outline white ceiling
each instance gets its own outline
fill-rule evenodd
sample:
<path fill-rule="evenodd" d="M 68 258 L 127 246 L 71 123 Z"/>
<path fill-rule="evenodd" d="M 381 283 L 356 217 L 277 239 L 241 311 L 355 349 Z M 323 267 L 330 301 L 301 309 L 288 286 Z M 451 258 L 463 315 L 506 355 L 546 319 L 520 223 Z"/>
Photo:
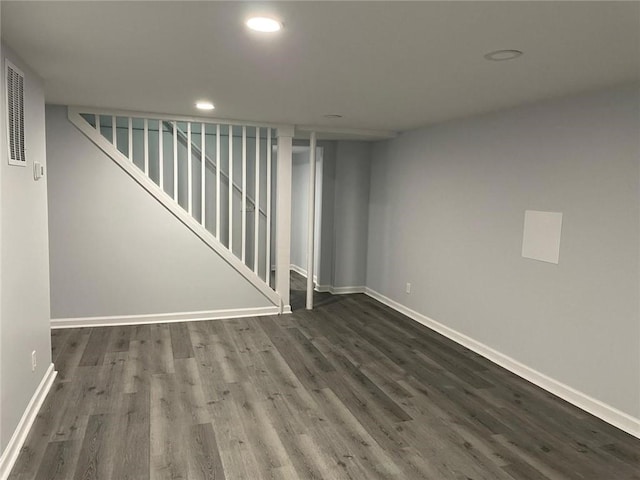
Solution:
<path fill-rule="evenodd" d="M 1 1 L 2 39 L 44 78 L 47 102 L 188 115 L 198 115 L 193 106 L 195 99 L 206 98 L 216 103 L 215 117 L 303 125 L 318 125 L 330 129 L 363 129 L 398 131 L 525 103 L 640 80 L 640 2 L 263 2 L 21 2 Z M 277 16 L 286 24 L 283 32 L 270 36 L 247 31 L 242 22 L 250 14 L 267 12 Z M 482 55 L 496 49 L 520 49 L 525 55 L 511 61 L 489 62 Z M 329 121 L 322 115 L 337 113 L 345 117 Z"/>

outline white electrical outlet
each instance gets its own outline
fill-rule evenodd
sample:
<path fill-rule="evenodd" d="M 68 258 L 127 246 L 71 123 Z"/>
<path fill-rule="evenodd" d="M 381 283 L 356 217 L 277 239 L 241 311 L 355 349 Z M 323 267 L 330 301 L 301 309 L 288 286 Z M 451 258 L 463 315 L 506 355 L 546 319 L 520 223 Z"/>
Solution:
<path fill-rule="evenodd" d="M 31 362 L 32 372 L 36 371 L 37 363 L 36 351 L 34 350 L 31 355 Z"/>
<path fill-rule="evenodd" d="M 406 283 L 406 293 L 409 294 L 411 293 L 411 283 Z"/>

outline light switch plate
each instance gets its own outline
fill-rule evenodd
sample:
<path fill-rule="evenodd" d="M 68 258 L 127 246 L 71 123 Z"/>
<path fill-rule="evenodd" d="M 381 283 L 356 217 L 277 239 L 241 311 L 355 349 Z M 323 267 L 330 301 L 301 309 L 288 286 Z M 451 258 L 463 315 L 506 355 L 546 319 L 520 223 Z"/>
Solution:
<path fill-rule="evenodd" d="M 44 165 L 43 165 L 39 162 L 34 162 L 33 166 L 34 168 L 34 180 L 38 180 L 44 176 Z"/>

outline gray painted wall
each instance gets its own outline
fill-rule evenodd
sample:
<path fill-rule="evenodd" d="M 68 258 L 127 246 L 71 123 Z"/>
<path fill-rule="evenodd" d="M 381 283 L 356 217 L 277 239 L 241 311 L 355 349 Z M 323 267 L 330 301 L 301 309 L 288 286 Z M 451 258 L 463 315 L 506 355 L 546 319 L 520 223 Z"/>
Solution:
<path fill-rule="evenodd" d="M 322 149 L 322 167 L 321 182 L 316 186 L 322 191 L 321 208 L 317 215 L 320 231 L 316 269 L 318 276 L 317 284 L 321 286 L 343 287 L 364 286 L 366 278 L 366 261 L 368 225 L 368 213 L 371 149 L 371 143 L 356 141 L 318 141 L 318 147 Z M 304 198 L 306 208 L 307 186 L 300 184 L 307 179 L 308 169 L 305 165 L 309 161 L 306 153 L 294 158 L 293 172 L 294 178 L 292 198 L 295 203 Z M 292 263 L 306 268 L 306 233 L 296 233 L 292 232 Z M 294 203 L 292 228 L 297 222 L 306 221 L 306 210 L 302 212 Z M 308 142 L 298 141 L 297 146 L 306 146 Z M 299 253 L 304 240 L 304 253 Z"/>
<path fill-rule="evenodd" d="M 51 260 L 51 318 L 65 318 L 186 312 L 270 306 L 269 301 L 146 192 L 67 120 L 65 107 L 47 106 L 47 152 L 49 160 L 49 225 Z"/>
<path fill-rule="evenodd" d="M 292 214 L 291 237 L 291 264 L 307 271 L 308 212 L 309 190 L 309 148 L 307 152 L 293 153 L 292 166 Z M 322 210 L 322 174 L 323 170 L 322 149 L 317 147 L 316 154 L 316 187 L 315 224 L 315 248 L 314 275 L 318 276 L 318 270 L 320 253 L 319 248 L 321 240 L 321 234 L 320 230 Z"/>
<path fill-rule="evenodd" d="M 306 228 L 308 215 L 306 206 L 308 199 L 308 180 L 309 169 L 308 162 L 308 153 L 293 153 L 292 160 L 292 207 L 291 250 L 291 264 L 306 270 L 306 253 L 307 232 Z"/>
<path fill-rule="evenodd" d="M 630 87 L 538 104 L 409 132 L 391 141 L 377 143 L 374 149 L 371 184 L 367 285 L 378 292 L 582 392 L 638 418 L 640 412 L 639 227 L 640 89 Z M 559 266 L 521 257 L 524 210 L 528 209 L 564 212 Z M 405 282 L 413 283 L 413 293 L 404 294 Z"/>
<path fill-rule="evenodd" d="M 323 161 L 322 200 L 320 234 L 320 255 L 318 269 L 318 278 L 317 283 L 322 286 L 333 285 L 334 271 L 334 230 L 335 186 L 336 150 L 337 144 L 333 141 L 324 141 L 317 144 L 323 149 Z"/>
<path fill-rule="evenodd" d="M 336 148 L 335 181 L 333 187 L 335 195 L 334 206 L 334 247 L 333 286 L 337 287 L 356 286 L 362 286 L 366 285 L 369 189 L 370 181 L 371 149 L 371 143 L 354 141 L 339 141 Z"/>
<path fill-rule="evenodd" d="M 51 362 L 51 353 L 49 329 L 49 270 L 47 232 L 47 183 L 45 179 L 33 180 L 33 162 L 37 161 L 46 165 L 45 149 L 44 98 L 41 80 L 7 48 L 2 45 L 2 85 L 0 91 L 4 97 L 4 59 L 7 58 L 25 73 L 25 150 L 27 161 L 26 167 L 8 165 L 6 142 L 0 150 L 0 282 L 2 286 L 0 293 L 0 404 L 0 450 L 4 450 L 28 404 Z M 31 372 L 31 353 L 34 349 L 37 353 L 38 365 L 35 372 Z M 5 133 L 3 120 L 1 135 L 4 139 Z"/>

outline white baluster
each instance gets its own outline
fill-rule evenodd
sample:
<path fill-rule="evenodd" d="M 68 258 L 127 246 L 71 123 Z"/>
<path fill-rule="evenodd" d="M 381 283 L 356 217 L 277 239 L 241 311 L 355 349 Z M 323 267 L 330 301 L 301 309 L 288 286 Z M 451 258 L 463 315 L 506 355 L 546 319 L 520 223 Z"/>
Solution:
<path fill-rule="evenodd" d="M 193 215 L 192 210 L 192 187 L 192 141 L 191 122 L 187 122 L 187 145 L 187 177 L 188 211 L 189 215 Z"/>
<path fill-rule="evenodd" d="M 233 126 L 229 124 L 228 129 L 228 133 L 229 145 L 228 158 L 229 162 L 228 167 L 229 176 L 228 180 L 229 192 L 229 203 L 228 207 L 229 211 L 229 230 L 228 234 L 229 244 L 228 246 L 229 250 L 233 252 L 233 210 L 232 206 L 233 200 Z"/>
<path fill-rule="evenodd" d="M 164 174 L 163 143 L 163 121 L 158 119 L 158 127 L 159 141 L 158 145 L 159 171 L 159 183 L 160 187 L 164 192 Z"/>
<path fill-rule="evenodd" d="M 177 126 L 176 121 L 172 122 L 173 130 L 173 195 L 174 201 L 178 202 L 178 154 L 177 131 Z"/>
<path fill-rule="evenodd" d="M 246 126 L 242 126 L 242 190 L 241 194 L 242 202 L 242 208 L 241 215 L 242 223 L 241 230 L 242 234 L 241 243 L 241 259 L 246 265 L 246 207 L 247 209 L 246 200 L 246 171 L 247 167 L 246 134 Z"/>
<path fill-rule="evenodd" d="M 200 156 L 201 160 L 201 223 L 204 227 L 206 222 L 205 216 L 206 202 L 206 194 L 205 190 L 206 186 L 206 170 L 205 166 L 206 160 L 206 145 L 205 124 L 201 122 L 201 152 Z"/>
<path fill-rule="evenodd" d="M 220 148 L 220 126 L 218 123 L 216 126 L 216 238 L 221 241 L 220 234 L 220 221 L 221 209 L 220 204 L 221 200 L 220 187 L 220 171 L 221 167 Z"/>
<path fill-rule="evenodd" d="M 144 171 L 147 176 L 149 175 L 149 144 L 148 119 L 145 118 L 144 121 L 143 141 L 144 153 Z"/>
<path fill-rule="evenodd" d="M 259 255 L 259 231 L 260 209 L 260 133 L 260 128 L 256 126 L 256 134 L 255 132 L 256 139 L 255 162 L 255 178 L 254 201 L 254 256 L 253 269 L 256 274 L 258 274 Z"/>
<path fill-rule="evenodd" d="M 133 161 L 133 120 L 130 116 L 128 119 L 128 157 L 130 161 Z"/>

